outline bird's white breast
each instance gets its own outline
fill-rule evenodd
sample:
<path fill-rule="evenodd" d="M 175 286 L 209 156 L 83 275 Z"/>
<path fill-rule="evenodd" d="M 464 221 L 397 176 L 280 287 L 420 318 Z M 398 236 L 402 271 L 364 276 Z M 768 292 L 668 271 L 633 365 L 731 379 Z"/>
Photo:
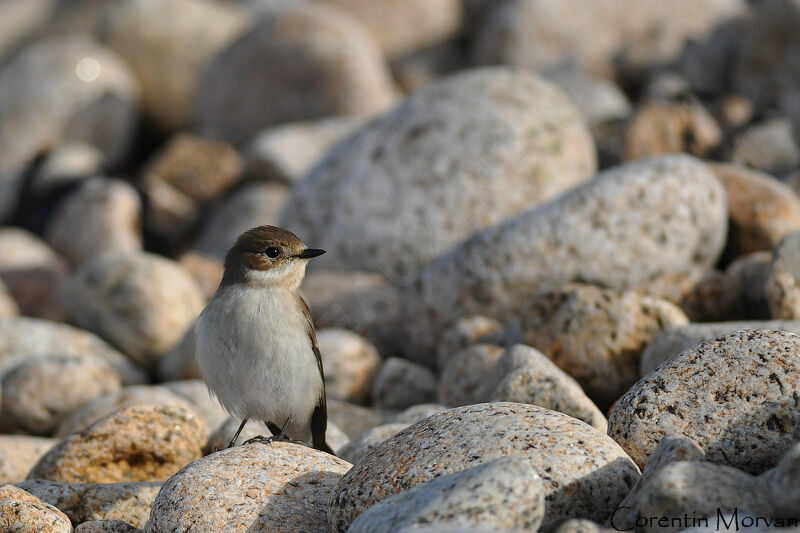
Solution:
<path fill-rule="evenodd" d="M 224 407 L 237 417 L 269 421 L 281 426 L 288 417 L 292 417 L 291 426 L 306 425 L 320 396 L 323 385 L 309 335 L 308 326 L 297 295 L 290 291 L 278 288 L 257 288 L 237 284 L 220 289 L 197 320 L 197 359 L 201 373 L 210 390 L 216 394 Z M 293 434 L 291 438 L 305 438 Z"/>

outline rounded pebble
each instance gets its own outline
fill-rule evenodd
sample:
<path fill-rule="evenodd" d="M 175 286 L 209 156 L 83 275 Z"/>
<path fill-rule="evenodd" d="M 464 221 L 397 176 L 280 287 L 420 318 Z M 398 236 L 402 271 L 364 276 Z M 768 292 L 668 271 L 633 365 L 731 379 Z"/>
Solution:
<path fill-rule="evenodd" d="M 373 406 L 384 409 L 403 409 L 417 404 L 433 402 L 436 397 L 437 381 L 435 375 L 425 367 L 404 359 L 393 357 L 385 361 L 375 378 L 372 392 Z"/>
<path fill-rule="evenodd" d="M 330 397 L 362 404 L 367 403 L 371 396 L 373 383 L 382 363 L 380 356 L 374 346 L 361 336 L 347 330 L 335 328 L 325 328 L 316 330 L 318 346 L 322 356 L 325 378 L 326 394 Z"/>

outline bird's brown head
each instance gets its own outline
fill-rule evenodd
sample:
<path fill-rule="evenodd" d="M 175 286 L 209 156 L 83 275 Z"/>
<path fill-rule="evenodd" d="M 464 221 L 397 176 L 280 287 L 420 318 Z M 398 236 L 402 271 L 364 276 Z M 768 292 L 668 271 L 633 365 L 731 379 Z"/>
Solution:
<path fill-rule="evenodd" d="M 307 260 L 325 253 L 321 250 L 308 248 L 299 238 L 290 231 L 273 226 L 260 226 L 249 230 L 239 236 L 233 247 L 228 251 L 225 261 L 225 271 L 221 286 L 239 283 L 261 286 L 272 286 L 293 289 L 298 288 L 304 277 Z"/>

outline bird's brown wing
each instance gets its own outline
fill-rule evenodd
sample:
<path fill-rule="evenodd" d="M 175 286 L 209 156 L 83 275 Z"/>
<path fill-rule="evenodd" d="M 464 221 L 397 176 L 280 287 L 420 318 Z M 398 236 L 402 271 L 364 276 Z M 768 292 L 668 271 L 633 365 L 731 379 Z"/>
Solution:
<path fill-rule="evenodd" d="M 335 454 L 326 442 L 325 437 L 327 426 L 327 407 L 323 367 L 322 363 L 321 354 L 317 344 L 315 330 L 310 310 L 306 302 L 300 298 L 304 314 L 308 324 L 308 331 L 320 375 L 322 382 L 321 394 L 311 416 L 311 421 L 312 443 L 314 448 L 331 454 Z"/>

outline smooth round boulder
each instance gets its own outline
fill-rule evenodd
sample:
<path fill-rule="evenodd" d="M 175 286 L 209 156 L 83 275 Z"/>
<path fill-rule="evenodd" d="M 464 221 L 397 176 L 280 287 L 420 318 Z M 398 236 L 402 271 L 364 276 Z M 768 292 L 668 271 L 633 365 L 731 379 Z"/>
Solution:
<path fill-rule="evenodd" d="M 599 521 L 604 520 L 624 497 L 639 477 L 638 469 L 617 444 L 605 435 L 575 418 L 535 406 L 513 403 L 491 403 L 455 408 L 427 418 L 401 431 L 381 444 L 347 473 L 337 487 L 329 509 L 330 526 L 333 531 L 345 532 L 358 516 L 373 505 L 393 495 L 434 478 L 464 470 L 504 456 L 514 456 L 528 461 L 543 480 L 546 497 L 545 522 L 561 517 L 584 517 Z"/>
<path fill-rule="evenodd" d="M 10 485 L 0 487 L 0 530 L 7 533 L 24 533 L 28 532 L 47 533 L 72 533 L 73 529 L 70 520 L 65 514 L 55 507 L 42 501 L 29 493 L 17 487 Z"/>
<path fill-rule="evenodd" d="M 144 531 L 148 533 L 167 531 L 279 531 L 289 533 L 325 530 L 327 520 L 326 505 L 336 485 L 352 465 L 329 454 L 291 443 L 275 442 L 269 445 L 257 443 L 230 448 L 205 457 L 186 466 L 166 482 L 153 503 L 152 512 Z"/>
<path fill-rule="evenodd" d="M 8 483 L 15 483 L 23 481 L 30 470 L 44 454 L 58 442 L 56 439 L 23 435 L 0 435 L 0 485 Z"/>
<path fill-rule="evenodd" d="M 610 416 L 608 434 L 618 442 L 638 465 L 643 465 L 659 441 L 666 436 L 681 436 L 695 441 L 705 453 L 708 461 L 735 467 L 750 473 L 760 473 L 773 466 L 792 443 L 792 433 L 800 420 L 800 413 L 796 406 L 796 391 L 800 385 L 800 336 L 787 332 L 771 330 L 743 330 L 696 345 L 667 361 L 636 383 L 619 401 Z"/>
<path fill-rule="evenodd" d="M 675 300 L 685 289 L 688 281 L 697 280 L 714 265 L 724 245 L 728 221 L 725 192 L 706 164 L 692 157 L 684 155 L 670 155 L 631 162 L 602 172 L 593 179 L 550 202 L 477 233 L 424 267 L 415 281 L 403 293 L 405 331 L 409 337 L 407 357 L 428 360 L 440 335 L 456 319 L 466 314 L 481 314 L 502 320 L 515 319 L 526 303 L 537 293 L 558 288 L 575 281 L 624 290 L 636 290 L 655 296 L 670 296 Z"/>
<path fill-rule="evenodd" d="M 772 317 L 778 319 L 800 319 L 800 231 L 795 231 L 784 237 L 773 251 L 773 258 L 768 270 L 765 288 L 768 304 Z"/>
<path fill-rule="evenodd" d="M 596 168 L 595 147 L 582 116 L 560 89 L 533 73 L 499 67 L 473 70 L 436 81 L 415 92 L 396 109 L 371 122 L 334 147 L 305 180 L 297 184 L 283 214 L 282 225 L 292 228 L 306 240 L 329 251 L 328 268 L 380 272 L 394 281 L 408 278 L 422 265 L 473 232 L 496 223 L 548 199 L 589 178 Z"/>
<path fill-rule="evenodd" d="M 362 404 L 366 404 L 371 397 L 373 382 L 380 368 L 382 362 L 377 350 L 371 343 L 356 333 L 337 328 L 318 329 L 316 333 L 318 346 L 322 356 L 325 378 L 326 394 L 330 397 Z"/>
<path fill-rule="evenodd" d="M 391 357 L 384 362 L 374 379 L 372 394 L 373 405 L 378 408 L 399 410 L 418 404 L 433 402 L 436 398 L 437 381 L 435 375 L 427 368 L 416 363 L 397 357 Z"/>
<path fill-rule="evenodd" d="M 201 288 L 191 275 L 177 263 L 160 256 L 144 252 L 131 254 L 117 253 L 102 254 L 83 263 L 68 285 L 68 306 L 76 322 L 108 340 L 144 367 L 153 368 L 164 353 L 178 343 L 186 330 L 204 307 L 205 301 Z"/>

